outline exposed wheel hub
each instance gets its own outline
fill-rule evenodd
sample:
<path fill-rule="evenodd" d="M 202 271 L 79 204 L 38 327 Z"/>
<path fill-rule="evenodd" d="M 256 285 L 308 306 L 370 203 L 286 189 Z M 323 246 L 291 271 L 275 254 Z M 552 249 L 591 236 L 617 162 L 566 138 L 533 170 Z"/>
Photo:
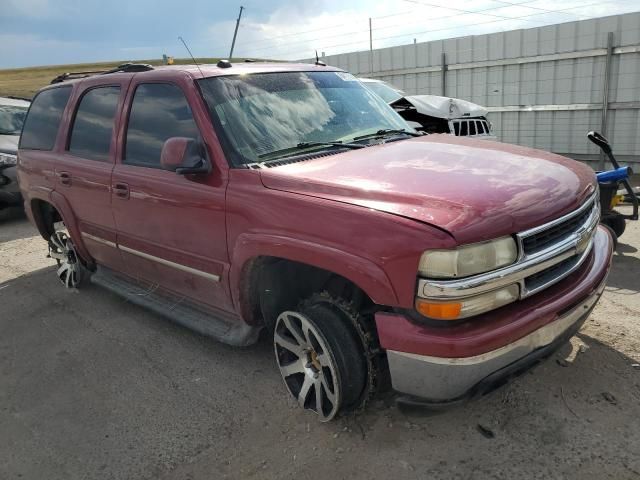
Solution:
<path fill-rule="evenodd" d="M 319 415 L 321 421 L 330 421 L 339 410 L 341 399 L 336 365 L 325 339 L 308 318 L 297 312 L 288 311 L 283 313 L 278 317 L 274 334 L 274 346 L 279 368 L 288 390 L 297 400 L 301 407 L 314 411 Z"/>
<path fill-rule="evenodd" d="M 57 231 L 50 237 L 49 246 L 49 256 L 55 259 L 58 265 L 57 276 L 66 288 L 77 288 L 80 282 L 81 266 L 73 244 L 68 234 L 64 231 Z"/>

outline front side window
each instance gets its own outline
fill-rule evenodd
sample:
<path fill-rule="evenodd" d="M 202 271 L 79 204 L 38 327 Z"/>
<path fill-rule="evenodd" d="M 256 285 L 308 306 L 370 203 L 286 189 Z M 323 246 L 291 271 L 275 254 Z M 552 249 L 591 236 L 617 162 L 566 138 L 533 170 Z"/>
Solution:
<path fill-rule="evenodd" d="M 24 149 L 45 150 L 49 150 L 53 149 L 62 116 L 71 92 L 71 86 L 66 86 L 45 90 L 39 93 L 34 100 L 27 115 L 21 137 L 19 148 Z"/>
<path fill-rule="evenodd" d="M 69 151 L 75 155 L 85 158 L 97 160 L 107 160 L 109 155 L 115 115 L 121 88 L 117 86 L 109 86 L 91 89 L 83 96 L 78 107 L 72 130 L 69 146 Z"/>
<path fill-rule="evenodd" d="M 21 131 L 27 112 L 27 108 L 13 105 L 0 105 L 0 135 L 19 135 Z"/>
<path fill-rule="evenodd" d="M 123 162 L 127 164 L 156 168 L 160 168 L 160 160 L 162 148 L 166 140 L 172 137 L 179 137 L 198 138 L 199 134 L 189 105 L 181 89 L 175 85 L 167 84 L 140 84 L 135 91 L 128 122 L 125 151 Z"/>
<path fill-rule="evenodd" d="M 209 107 L 213 120 L 221 134 L 226 155 L 238 166 L 279 158 L 299 146 L 315 142 L 354 142 L 356 137 L 372 135 L 381 130 L 401 130 L 415 132 L 400 116 L 379 97 L 372 93 L 350 74 L 331 72 L 288 72 L 210 77 L 199 81 L 203 95 Z"/>

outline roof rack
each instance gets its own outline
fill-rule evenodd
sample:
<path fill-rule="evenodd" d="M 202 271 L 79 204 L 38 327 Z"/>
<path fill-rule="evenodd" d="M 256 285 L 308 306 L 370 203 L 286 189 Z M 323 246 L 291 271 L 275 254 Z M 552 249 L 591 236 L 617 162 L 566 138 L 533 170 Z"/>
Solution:
<path fill-rule="evenodd" d="M 61 83 L 65 81 L 97 75 L 101 75 L 115 73 L 132 73 L 152 70 L 155 68 L 148 64 L 125 63 L 109 70 L 74 72 L 67 72 L 57 76 L 50 83 L 52 84 Z"/>
<path fill-rule="evenodd" d="M 21 100 L 29 102 L 33 101 L 31 100 L 33 99 L 25 97 L 10 95 L 9 95 L 4 98 L 7 98 L 17 100 Z"/>

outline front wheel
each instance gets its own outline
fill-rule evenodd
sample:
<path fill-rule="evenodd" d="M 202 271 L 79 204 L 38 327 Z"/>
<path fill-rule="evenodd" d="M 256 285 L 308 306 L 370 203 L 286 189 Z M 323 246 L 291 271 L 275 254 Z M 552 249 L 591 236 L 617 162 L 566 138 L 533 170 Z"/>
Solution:
<path fill-rule="evenodd" d="M 322 422 L 330 421 L 339 413 L 355 409 L 362 403 L 368 384 L 367 359 L 357 333 L 341 310 L 333 307 L 329 302 L 313 302 L 302 304 L 298 311 L 285 311 L 277 318 L 274 333 L 274 345 L 277 362 L 286 387 L 302 408 L 314 411 Z"/>
<path fill-rule="evenodd" d="M 608 218 L 606 222 L 612 229 L 615 233 L 618 238 L 623 234 L 626 228 L 626 221 L 623 216 L 619 214 L 615 214 Z"/>

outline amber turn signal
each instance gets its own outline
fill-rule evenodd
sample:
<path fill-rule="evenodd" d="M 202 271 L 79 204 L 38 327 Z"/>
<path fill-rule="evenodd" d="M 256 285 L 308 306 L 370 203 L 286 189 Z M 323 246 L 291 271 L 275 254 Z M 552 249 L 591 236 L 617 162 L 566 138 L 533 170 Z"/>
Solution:
<path fill-rule="evenodd" d="M 459 318 L 462 308 L 462 303 L 458 302 L 446 303 L 439 303 L 432 302 L 422 299 L 416 299 L 416 310 L 423 315 L 430 318 L 442 320 L 454 320 Z"/>

